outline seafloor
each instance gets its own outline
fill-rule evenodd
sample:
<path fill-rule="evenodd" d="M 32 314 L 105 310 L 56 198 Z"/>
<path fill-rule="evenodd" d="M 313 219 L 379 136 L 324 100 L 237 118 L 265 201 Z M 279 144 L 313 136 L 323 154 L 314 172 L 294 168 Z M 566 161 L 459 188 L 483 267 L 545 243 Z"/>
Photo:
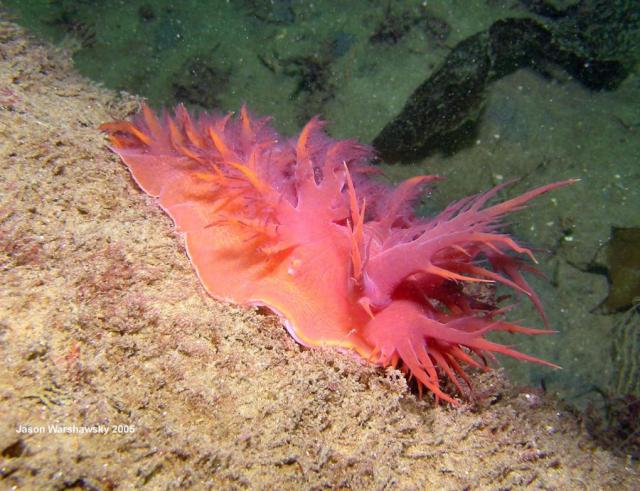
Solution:
<path fill-rule="evenodd" d="M 477 402 L 457 408 L 436 407 L 411 395 L 400 372 L 382 371 L 332 351 L 302 349 L 289 337 L 274 316 L 218 303 L 204 294 L 168 218 L 134 185 L 126 169 L 108 149 L 97 127 L 102 122 L 129 115 L 139 107 L 136 98 L 103 89 L 76 74 L 67 54 L 29 39 L 15 24 L 0 23 L 0 254 L 2 278 L 0 292 L 0 486 L 4 488 L 109 489 L 149 486 L 154 489 L 186 487 L 281 489 L 351 488 L 356 489 L 637 489 L 640 476 L 636 463 L 599 448 L 585 431 L 578 416 L 536 389 L 511 387 L 500 371 L 477 378 Z M 59 434 L 48 431 L 48 425 L 82 426 L 122 425 L 108 434 Z M 568 212 L 577 207 L 560 192 L 536 210 L 543 224 L 554 216 L 554 199 Z M 551 88 L 523 73 L 516 83 L 503 84 L 506 91 L 522 83 L 543 94 Z M 551 161 L 542 165 L 537 181 L 556 178 Z M 585 302 L 598 300 L 598 294 L 585 286 Z M 565 364 L 560 344 L 555 359 Z M 488 161 L 494 149 L 490 145 L 483 150 Z M 568 160 L 569 154 L 548 157 Z M 576 161 L 577 173 L 585 163 Z M 589 333 L 597 326 L 583 325 Z"/>

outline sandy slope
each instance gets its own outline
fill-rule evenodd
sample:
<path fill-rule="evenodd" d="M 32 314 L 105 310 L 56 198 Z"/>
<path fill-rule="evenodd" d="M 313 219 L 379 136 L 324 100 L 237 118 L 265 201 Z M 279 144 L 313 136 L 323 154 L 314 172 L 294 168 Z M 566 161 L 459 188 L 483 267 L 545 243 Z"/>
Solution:
<path fill-rule="evenodd" d="M 0 486 L 99 489 L 127 488 L 146 484 L 158 489 L 207 484 L 213 488 L 291 489 L 331 487 L 362 489 L 485 489 L 510 488 L 563 489 L 635 489 L 639 478 L 638 469 L 593 445 L 572 414 L 532 391 L 511 389 L 499 374 L 480 378 L 478 390 L 492 394 L 471 408 L 434 408 L 413 398 L 399 372 L 376 370 L 332 351 L 308 351 L 295 344 L 272 316 L 220 304 L 205 296 L 167 218 L 140 192 L 96 128 L 101 122 L 128 115 L 137 108 L 137 101 L 96 87 L 74 73 L 67 55 L 27 39 L 21 30 L 8 23 L 0 24 L 0 393 Z M 50 433 L 48 425 L 117 427 L 107 434 Z M 20 425 L 43 433 L 17 433 Z"/>

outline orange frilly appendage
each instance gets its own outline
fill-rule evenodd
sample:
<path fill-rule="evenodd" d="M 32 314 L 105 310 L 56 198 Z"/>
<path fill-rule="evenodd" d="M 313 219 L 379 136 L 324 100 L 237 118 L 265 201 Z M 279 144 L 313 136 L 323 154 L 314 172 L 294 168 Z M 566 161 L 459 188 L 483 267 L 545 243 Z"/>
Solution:
<path fill-rule="evenodd" d="M 551 366 L 555 365 L 490 341 L 484 336 L 493 330 L 535 335 L 549 331 L 530 329 L 499 319 L 505 309 L 470 292 L 466 285 L 499 282 L 528 297 L 545 318 L 540 302 L 521 272 L 534 270 L 526 259 L 533 259 L 532 253 L 498 230 L 503 215 L 522 208 L 530 199 L 573 181 L 564 181 L 539 188 L 500 204 L 485 206 L 503 186 L 452 204 L 435 218 L 418 218 L 413 211 L 413 202 L 436 176 L 418 176 L 392 187 L 370 177 L 378 170 L 368 164 L 372 150 L 353 141 L 335 141 L 324 134 L 320 119 L 311 119 L 297 139 L 283 139 L 262 119 L 254 119 L 243 106 L 238 117 L 203 114 L 196 120 L 180 105 L 173 116 L 156 114 L 145 105 L 132 121 L 107 123 L 101 127 L 141 188 L 156 199 L 185 237 L 188 254 L 207 292 L 215 298 L 239 304 L 264 305 L 280 315 L 293 337 L 307 346 L 334 346 L 348 349 L 379 365 L 400 367 L 438 399 L 456 403 L 442 386 L 446 378 L 461 392 L 470 382 L 465 366 L 486 370 L 495 353 Z"/>

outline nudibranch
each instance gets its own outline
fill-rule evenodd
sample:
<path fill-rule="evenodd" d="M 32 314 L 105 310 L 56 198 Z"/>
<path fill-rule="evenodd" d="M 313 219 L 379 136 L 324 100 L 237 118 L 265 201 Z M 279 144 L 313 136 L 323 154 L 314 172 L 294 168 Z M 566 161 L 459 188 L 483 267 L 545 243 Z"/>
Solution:
<path fill-rule="evenodd" d="M 313 117 L 297 138 L 283 138 L 262 118 L 253 118 L 244 106 L 238 116 L 203 113 L 195 119 L 182 105 L 158 117 L 146 104 L 134 119 L 103 124 L 114 150 L 125 163 L 138 185 L 156 200 L 185 238 L 187 253 L 206 291 L 214 298 L 236 304 L 265 306 L 277 314 L 293 337 L 306 347 L 331 346 L 354 352 L 377 365 L 398 367 L 441 400 L 457 403 L 445 385 L 448 378 L 461 394 L 470 383 L 467 366 L 487 370 L 496 353 L 547 365 L 555 365 L 485 338 L 492 330 L 535 335 L 551 331 L 524 327 L 502 319 L 506 308 L 479 297 L 469 285 L 498 282 L 529 298 L 545 320 L 542 304 L 522 274 L 533 269 L 531 251 L 500 230 L 502 217 L 546 192 L 572 183 L 572 179 L 545 185 L 502 203 L 488 204 L 504 186 L 455 202 L 435 217 L 418 217 L 413 205 L 435 176 L 416 176 L 392 187 L 377 177 L 378 169 L 370 164 L 373 150 L 352 140 L 337 141 L 324 134 L 322 120 Z"/>

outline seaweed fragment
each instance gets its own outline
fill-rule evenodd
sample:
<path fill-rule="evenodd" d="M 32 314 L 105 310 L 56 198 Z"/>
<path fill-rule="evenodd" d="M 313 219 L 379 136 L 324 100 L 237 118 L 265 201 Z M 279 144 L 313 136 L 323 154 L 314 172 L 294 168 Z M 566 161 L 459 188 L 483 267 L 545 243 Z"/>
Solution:
<path fill-rule="evenodd" d="M 618 323 L 614 326 L 613 331 L 612 357 L 614 369 L 612 389 L 614 394 L 620 397 L 626 397 L 633 396 L 640 400 L 640 298 L 637 303 L 625 312 Z"/>
<path fill-rule="evenodd" d="M 640 228 L 630 227 L 612 227 L 612 236 L 606 247 L 607 275 L 610 287 L 609 293 L 601 307 L 608 313 L 623 311 L 627 310 L 640 301 Z"/>
<path fill-rule="evenodd" d="M 640 459 L 640 303 L 637 303 L 625 312 L 612 330 L 612 354 L 613 374 L 611 384 L 605 389 L 595 389 L 603 397 L 603 406 L 600 411 L 592 405 L 587 409 L 586 420 L 588 429 L 601 444 L 617 452 L 623 453 L 635 459 Z"/>
<path fill-rule="evenodd" d="M 558 65 L 591 90 L 612 90 L 619 86 L 634 67 L 634 47 L 640 46 L 640 10 L 637 3 L 620 0 L 609 2 L 582 0 L 579 4 L 561 11 L 545 8 L 536 1 L 534 13 L 549 14 L 543 18 L 511 18 L 497 21 L 487 30 L 476 34 L 460 42 L 450 53 L 439 68 L 410 95 L 400 114 L 387 124 L 372 142 L 382 158 L 388 162 L 409 161 L 424 157 L 433 151 L 457 147 L 469 141 L 468 135 L 473 129 L 484 105 L 486 89 L 490 84 L 520 68 L 531 68 L 546 76 L 550 76 L 549 65 Z"/>

